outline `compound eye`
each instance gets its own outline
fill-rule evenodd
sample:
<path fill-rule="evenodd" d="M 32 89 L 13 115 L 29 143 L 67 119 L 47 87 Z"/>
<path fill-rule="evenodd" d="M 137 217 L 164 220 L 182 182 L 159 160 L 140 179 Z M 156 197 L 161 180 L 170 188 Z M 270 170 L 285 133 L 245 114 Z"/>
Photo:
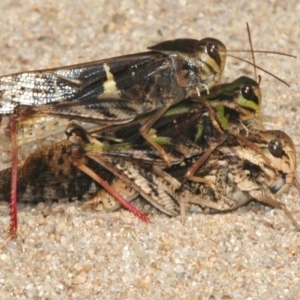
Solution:
<path fill-rule="evenodd" d="M 272 139 L 268 144 L 268 149 L 273 156 L 277 158 L 283 157 L 282 156 L 284 152 L 283 149 L 283 147 L 282 143 L 280 139 Z"/>
<path fill-rule="evenodd" d="M 245 84 L 241 86 L 240 91 L 242 95 L 243 98 L 249 101 L 250 101 L 259 107 L 261 106 L 261 99 L 260 90 L 256 87 L 251 84 Z"/>
<path fill-rule="evenodd" d="M 243 85 L 241 89 L 242 94 L 243 98 L 252 100 L 252 99 L 256 97 L 252 88 L 250 85 Z"/>
<path fill-rule="evenodd" d="M 206 46 L 206 51 L 208 55 L 212 58 L 216 60 L 219 59 L 219 47 L 218 45 L 211 42 L 208 42 Z"/>

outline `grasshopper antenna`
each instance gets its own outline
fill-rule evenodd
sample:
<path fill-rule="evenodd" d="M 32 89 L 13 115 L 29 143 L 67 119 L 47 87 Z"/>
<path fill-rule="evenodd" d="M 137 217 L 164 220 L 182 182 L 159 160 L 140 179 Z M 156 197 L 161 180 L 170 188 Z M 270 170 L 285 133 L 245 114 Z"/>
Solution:
<path fill-rule="evenodd" d="M 250 27 L 247 21 L 246 25 L 247 27 L 248 39 L 250 46 L 250 50 L 228 50 L 228 52 L 251 52 L 252 58 L 252 62 L 246 60 L 242 58 L 229 54 L 227 55 L 230 57 L 235 58 L 239 60 L 247 63 L 253 66 L 254 68 L 254 72 L 255 80 L 257 80 L 257 69 L 258 69 L 271 76 L 289 87 L 291 86 L 285 81 L 274 74 L 261 67 L 259 67 L 256 63 L 255 57 L 254 53 L 258 53 L 273 54 L 285 56 L 294 58 L 298 58 L 296 56 L 289 54 L 275 51 L 255 50 L 253 49 L 253 45 L 251 35 Z"/>
<path fill-rule="evenodd" d="M 259 66 L 255 65 L 251 62 L 242 58 L 232 55 L 229 54 L 228 56 L 239 60 L 244 62 L 255 67 L 255 68 L 260 70 L 267 74 L 276 79 L 287 86 L 290 87 L 290 85 L 285 81 L 274 74 Z M 256 52 L 255 50 L 254 52 Z"/>
<path fill-rule="evenodd" d="M 254 53 L 252 40 L 251 35 L 250 27 L 248 23 L 248 22 L 246 23 L 247 27 L 248 38 L 250 46 L 250 47 L 252 58 L 253 63 L 254 67 L 254 76 L 255 80 L 257 80 L 257 76 L 256 65 L 255 57 Z"/>
<path fill-rule="evenodd" d="M 252 52 L 257 53 L 272 54 L 277 55 L 289 57 L 293 58 L 297 58 L 297 56 L 291 54 L 285 53 L 278 51 L 261 50 L 255 50 Z M 227 52 L 236 52 L 241 53 L 239 52 L 244 52 L 248 53 L 252 51 L 250 50 L 227 50 Z"/>

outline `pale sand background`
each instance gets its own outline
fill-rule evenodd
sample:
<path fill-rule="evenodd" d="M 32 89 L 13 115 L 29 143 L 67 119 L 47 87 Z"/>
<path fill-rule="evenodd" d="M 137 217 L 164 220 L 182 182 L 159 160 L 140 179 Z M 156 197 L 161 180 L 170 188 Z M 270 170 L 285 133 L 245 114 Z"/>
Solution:
<path fill-rule="evenodd" d="M 150 215 L 153 223 L 146 225 L 125 211 L 104 215 L 83 212 L 78 205 L 61 205 L 53 205 L 53 214 L 43 218 L 44 206 L 21 208 L 19 213 L 20 227 L 20 237 L 0 253 L 0 299 L 215 299 L 300 299 L 300 235 L 282 211 L 275 211 L 258 204 L 253 204 L 228 214 L 211 216 L 197 215 L 189 217 L 184 227 L 178 218 L 170 219 L 163 215 Z M 147 47 L 163 40 L 182 37 L 199 39 L 210 36 L 220 39 L 230 49 L 247 48 L 246 20 L 251 25 L 253 42 L 256 49 L 278 50 L 299 55 L 300 26 L 299 22 L 300 6 L 299 1 L 287 1 L 284 7 L 280 1 L 241 1 L 233 6 L 232 1 L 208 1 L 124 1 L 114 4 L 110 1 L 22 1 L 2 0 L 0 4 L 1 13 L 0 22 L 0 75 L 27 70 L 60 66 L 142 51 Z M 300 105 L 299 75 L 300 66 L 299 59 L 279 58 L 275 56 L 256 55 L 258 63 L 290 83 L 290 89 L 264 74 L 262 84 L 264 113 L 275 116 L 279 127 L 291 134 L 299 150 L 299 139 L 298 128 Z M 241 75 L 252 75 L 252 68 L 232 59 L 228 59 L 223 81 L 232 80 Z M 282 197 L 300 222 L 299 193 L 294 189 Z M 7 205 L 0 205 L 1 224 L 0 236 L 4 238 L 9 221 Z"/>

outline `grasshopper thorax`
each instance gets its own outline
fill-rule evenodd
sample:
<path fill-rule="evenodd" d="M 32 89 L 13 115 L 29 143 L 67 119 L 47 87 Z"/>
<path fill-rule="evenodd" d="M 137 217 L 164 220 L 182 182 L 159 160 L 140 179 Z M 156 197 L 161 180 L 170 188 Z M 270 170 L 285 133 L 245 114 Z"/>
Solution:
<path fill-rule="evenodd" d="M 219 82 L 225 66 L 226 58 L 226 46 L 220 41 L 213 38 L 205 38 L 201 40 L 189 39 L 177 39 L 163 42 L 148 48 L 154 51 L 162 53 L 170 57 L 175 75 L 179 86 L 191 89 L 190 93 L 200 92 L 198 91 L 208 90 L 217 83 Z"/>

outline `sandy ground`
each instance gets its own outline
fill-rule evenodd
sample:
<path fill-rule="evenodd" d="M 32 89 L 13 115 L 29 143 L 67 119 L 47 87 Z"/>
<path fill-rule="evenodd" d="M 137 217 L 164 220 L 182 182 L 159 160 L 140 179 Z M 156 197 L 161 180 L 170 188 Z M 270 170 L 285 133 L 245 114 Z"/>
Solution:
<path fill-rule="evenodd" d="M 151 215 L 152 224 L 144 224 L 125 211 L 102 215 L 82 211 L 79 205 L 53 204 L 50 216 L 43 204 L 36 207 L 21 207 L 19 213 L 20 228 L 19 237 L 0 252 L 0 299 L 225 299 L 300 299 L 300 235 L 282 211 L 271 209 L 258 204 L 252 204 L 231 213 L 220 215 L 191 215 L 183 227 L 179 218 L 172 219 L 160 214 Z M 298 1 L 288 1 L 283 5 L 281 1 L 239 1 L 234 2 L 218 1 L 124 1 L 120 3 L 109 1 L 16 1 L 2 0 L 0 4 L 1 13 L 0 24 L 1 54 L 0 75 L 21 71 L 61 66 L 142 51 L 159 41 L 181 37 L 201 39 L 207 36 L 218 38 L 230 49 L 248 49 L 246 22 L 251 26 L 253 43 L 256 49 L 275 50 L 299 55 L 300 28 L 299 23 L 300 5 Z M 299 99 L 299 60 L 271 55 L 256 55 L 257 63 L 287 81 L 292 87 L 287 87 L 262 72 L 263 112 L 274 117 L 268 127 L 282 129 L 291 135 L 299 151 L 299 137 L 298 130 L 300 104 Z M 233 59 L 228 59 L 223 81 L 230 81 L 241 75 L 253 75 L 253 68 Z M 299 193 L 294 188 L 281 198 L 293 212 L 300 223 L 300 210 Z M 0 206 L 0 234 L 4 239 L 9 221 L 7 204 Z"/>

